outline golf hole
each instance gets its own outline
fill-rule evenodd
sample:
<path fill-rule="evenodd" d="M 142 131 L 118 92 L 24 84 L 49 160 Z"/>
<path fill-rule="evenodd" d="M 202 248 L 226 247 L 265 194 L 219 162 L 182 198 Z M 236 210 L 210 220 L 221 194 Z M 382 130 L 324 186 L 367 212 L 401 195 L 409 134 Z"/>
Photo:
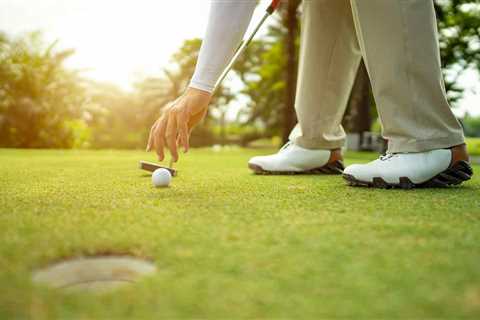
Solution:
<path fill-rule="evenodd" d="M 133 284 L 143 277 L 155 273 L 156 267 L 152 262 L 135 257 L 127 256 L 96 256 L 92 257 L 82 257 L 59 262 L 38 270 L 33 273 L 33 282 L 39 284 L 69 292 L 79 292 L 83 291 L 100 293 L 110 291 L 123 286 Z"/>

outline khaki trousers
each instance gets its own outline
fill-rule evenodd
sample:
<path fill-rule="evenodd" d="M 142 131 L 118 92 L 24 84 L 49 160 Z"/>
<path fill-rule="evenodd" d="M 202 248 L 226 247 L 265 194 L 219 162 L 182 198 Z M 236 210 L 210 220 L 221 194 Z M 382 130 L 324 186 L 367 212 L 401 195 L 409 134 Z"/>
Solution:
<path fill-rule="evenodd" d="M 303 0 L 302 32 L 296 104 L 298 123 L 289 138 L 298 145 L 310 149 L 332 149 L 342 147 L 345 141 L 345 133 L 341 124 L 358 67 L 363 56 L 371 82 L 384 136 L 389 141 L 388 152 L 418 152 L 454 146 L 464 142 L 463 130 L 451 110 L 447 100 L 441 70 L 435 15 L 432 0 Z"/>

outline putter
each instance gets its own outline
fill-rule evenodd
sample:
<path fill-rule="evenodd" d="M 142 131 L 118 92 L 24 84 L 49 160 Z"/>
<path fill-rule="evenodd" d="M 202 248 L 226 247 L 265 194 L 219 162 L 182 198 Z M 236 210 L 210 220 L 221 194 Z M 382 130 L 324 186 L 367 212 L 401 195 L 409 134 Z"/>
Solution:
<path fill-rule="evenodd" d="M 173 177 L 177 176 L 177 169 L 176 171 L 173 167 L 173 160 L 170 160 L 170 162 L 169 167 L 162 166 L 158 164 L 152 162 L 144 161 L 140 161 L 139 166 L 139 168 L 146 171 L 153 172 L 158 169 L 161 168 L 163 168 L 169 171 L 172 176 Z"/>
<path fill-rule="evenodd" d="M 216 82 L 213 90 L 212 95 L 216 93 L 220 85 L 227 75 L 241 54 L 245 51 L 246 47 L 250 44 L 252 40 L 258 31 L 267 19 L 268 17 L 272 15 L 277 8 L 281 0 L 272 0 L 263 17 L 256 26 L 253 31 L 246 40 L 242 40 L 237 48 L 234 55 L 226 67 L 221 74 L 219 78 Z M 173 167 L 173 162 L 171 159 L 169 167 L 161 166 L 155 163 L 144 161 L 140 161 L 140 169 L 152 172 L 159 168 L 164 168 L 170 171 L 173 178 L 177 175 L 177 171 Z"/>

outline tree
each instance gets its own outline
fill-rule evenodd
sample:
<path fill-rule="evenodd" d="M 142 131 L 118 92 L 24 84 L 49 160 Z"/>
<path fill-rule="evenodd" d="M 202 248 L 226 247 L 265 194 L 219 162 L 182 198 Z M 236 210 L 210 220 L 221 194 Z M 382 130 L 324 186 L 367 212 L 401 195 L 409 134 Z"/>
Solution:
<path fill-rule="evenodd" d="M 201 45 L 201 39 L 191 39 L 185 41 L 178 51 L 173 54 L 171 60 L 171 65 L 163 70 L 163 75 L 156 78 L 148 78 L 136 85 L 137 93 L 140 105 L 148 111 L 145 114 L 144 122 L 147 122 L 146 128 L 150 127 L 154 120 L 160 116 L 162 108 L 168 103 L 174 100 L 184 92 L 188 85 L 194 71 Z M 202 146 L 211 144 L 217 142 L 211 129 L 213 121 L 219 121 L 220 125 L 224 130 L 225 122 L 221 120 L 225 118 L 226 107 L 234 97 L 226 86 L 221 85 L 216 94 L 212 100 L 210 109 L 204 122 L 199 125 L 192 133 L 190 140 L 190 146 Z M 213 113 L 218 114 L 217 118 L 212 117 Z M 148 137 L 148 131 L 144 131 L 145 137 Z"/>
<path fill-rule="evenodd" d="M 462 123 L 465 131 L 465 135 L 469 137 L 480 137 L 480 116 L 475 117 L 470 115 L 467 113 L 462 120 Z"/>
<path fill-rule="evenodd" d="M 90 131 L 90 136 L 89 147 L 97 149 L 108 148 L 127 149 L 143 147 L 145 143 L 145 139 L 142 133 L 145 129 L 144 124 L 142 120 L 146 110 L 143 110 L 137 101 L 135 95 L 130 93 L 126 93 L 114 85 L 106 83 L 91 82 L 87 84 L 88 101 L 84 107 L 84 120 L 87 124 Z"/>
<path fill-rule="evenodd" d="M 84 101 L 84 92 L 79 82 L 79 76 L 73 71 L 66 70 L 63 65 L 64 61 L 73 54 L 73 50 L 56 51 L 56 41 L 45 48 L 40 33 L 32 33 L 23 38 L 11 39 L 2 33 L 0 38 L 0 146 L 8 147 L 37 148 L 43 147 L 47 148 L 56 147 L 67 148 L 73 145 L 73 132 L 69 125 L 69 120 L 77 119 L 81 112 L 81 106 Z"/>
<path fill-rule="evenodd" d="M 234 69 L 246 87 L 242 92 L 250 100 L 242 113 L 247 119 L 245 123 L 258 127 L 262 135 L 267 137 L 281 136 L 285 141 L 296 122 L 294 106 L 296 86 L 299 42 L 299 34 L 298 7 L 301 1 L 291 0 L 282 4 L 279 10 L 280 14 L 274 16 L 264 39 L 253 41 L 236 64 Z M 250 136 L 258 139 L 258 134 Z"/>
<path fill-rule="evenodd" d="M 470 67 L 480 71 L 480 3 L 476 0 L 435 0 L 435 9 L 438 20 L 439 38 L 441 52 L 442 66 L 445 75 L 447 92 L 451 101 L 458 100 L 462 95 L 462 89 L 457 86 L 456 82 L 461 73 Z"/>

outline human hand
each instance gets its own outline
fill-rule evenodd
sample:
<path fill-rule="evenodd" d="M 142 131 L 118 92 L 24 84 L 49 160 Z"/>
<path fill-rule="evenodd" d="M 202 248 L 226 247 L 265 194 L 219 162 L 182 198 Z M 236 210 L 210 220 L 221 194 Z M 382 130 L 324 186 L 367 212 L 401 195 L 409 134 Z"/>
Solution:
<path fill-rule="evenodd" d="M 164 149 L 166 146 L 170 152 L 174 162 L 178 161 L 178 146 L 183 147 L 185 153 L 189 148 L 189 138 L 192 130 L 206 115 L 212 94 L 205 91 L 193 88 L 188 88 L 183 95 L 163 108 L 160 116 L 151 128 L 146 151 L 155 150 L 158 156 L 159 161 L 163 161 L 165 156 Z"/>

